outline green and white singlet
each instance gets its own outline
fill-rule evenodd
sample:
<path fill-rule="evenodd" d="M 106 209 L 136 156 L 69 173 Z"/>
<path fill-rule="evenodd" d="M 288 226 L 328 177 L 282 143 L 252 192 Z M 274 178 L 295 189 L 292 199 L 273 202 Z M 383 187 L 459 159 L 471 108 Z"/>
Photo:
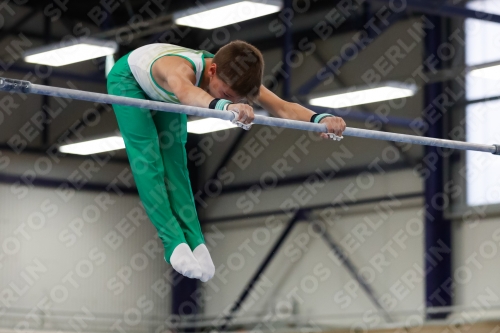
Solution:
<path fill-rule="evenodd" d="M 143 46 L 131 52 L 128 58 L 128 62 L 131 71 L 134 77 L 142 89 L 152 100 L 161 101 L 178 104 L 181 104 L 175 95 L 161 87 L 153 78 L 151 70 L 155 61 L 164 56 L 178 56 L 187 59 L 191 64 L 196 76 L 196 86 L 200 85 L 205 67 L 205 58 L 214 58 L 213 54 L 203 50 L 195 50 L 167 43 L 156 43 Z"/>
<path fill-rule="evenodd" d="M 148 109 L 112 104 L 121 134 L 123 138 L 132 173 L 142 203 L 149 218 L 157 230 L 164 247 L 164 259 L 169 263 L 173 251 L 179 244 L 187 243 L 192 251 L 205 242 L 198 217 L 187 165 L 188 158 L 186 149 L 187 135 L 187 115 L 182 113 L 164 112 L 154 112 Z M 206 51 L 197 51 L 170 44 L 150 44 L 130 52 L 119 58 L 107 76 L 107 94 L 147 100 L 148 99 L 172 103 L 180 103 L 174 94 L 165 90 L 155 83 L 151 74 L 151 67 L 159 57 L 171 55 L 184 57 L 190 62 L 196 75 L 196 84 L 199 85 L 204 71 L 204 59 L 214 55 Z"/>

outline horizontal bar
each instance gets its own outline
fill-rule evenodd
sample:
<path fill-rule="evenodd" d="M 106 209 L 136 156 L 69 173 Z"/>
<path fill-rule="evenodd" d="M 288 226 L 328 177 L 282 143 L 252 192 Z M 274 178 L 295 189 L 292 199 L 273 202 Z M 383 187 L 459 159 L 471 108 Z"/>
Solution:
<path fill-rule="evenodd" d="M 19 92 L 46 95 L 101 103 L 125 105 L 154 110 L 176 113 L 180 113 L 203 117 L 212 117 L 231 121 L 235 117 L 232 112 L 223 111 L 191 106 L 166 103 L 162 102 L 124 97 L 57 87 L 53 87 L 34 84 L 28 81 L 0 78 L 0 90 L 10 92 Z M 342 135 L 364 138 L 433 146 L 456 149 L 489 152 L 500 156 L 500 144 L 489 145 L 434 138 L 363 129 L 347 127 L 344 131 Z M 261 116 L 255 115 L 253 123 L 256 124 L 325 133 L 327 129 L 326 125 L 294 120 Z"/>
<path fill-rule="evenodd" d="M 115 184 L 111 185 L 110 183 L 97 183 L 87 182 L 83 184 L 79 184 L 78 186 L 74 185 L 66 179 L 57 179 L 41 177 L 38 174 L 35 179 L 30 179 L 29 186 L 51 188 L 60 188 L 64 184 L 68 185 L 69 188 L 73 190 L 83 191 L 104 192 L 113 192 L 120 195 L 124 194 L 137 195 L 138 191 L 136 187 L 129 187 L 119 186 Z M 27 185 L 25 176 L 21 175 L 9 174 L 0 173 L 0 184 L 18 184 Z"/>
<path fill-rule="evenodd" d="M 382 201 L 387 201 L 395 199 L 399 200 L 403 200 L 419 198 L 423 197 L 424 193 L 422 192 L 411 192 L 413 193 L 408 193 L 389 196 L 384 196 L 365 199 L 359 199 L 355 201 L 340 201 L 317 204 L 316 205 L 300 207 L 300 209 L 306 209 L 310 211 L 329 208 L 339 208 L 363 205 L 365 204 L 378 203 Z M 262 218 L 274 215 L 281 215 L 286 214 L 281 208 L 276 210 L 272 210 L 241 215 L 230 215 L 221 217 L 209 218 L 202 218 L 202 223 L 206 224 L 215 223 L 235 222 L 237 220 L 246 220 L 254 218 Z M 308 222 L 306 219 L 304 222 Z"/>
<path fill-rule="evenodd" d="M 358 167 L 344 168 L 337 171 L 333 171 L 330 169 L 318 170 L 314 173 L 321 173 L 331 178 L 334 174 L 335 180 L 339 180 L 341 178 L 356 176 L 366 170 L 366 165 L 362 165 Z M 308 173 L 295 176 L 286 177 L 273 182 L 273 187 L 288 186 L 299 186 L 304 183 L 310 178 L 311 174 Z M 256 183 L 254 182 L 244 182 L 222 187 L 219 195 L 224 195 L 246 191 Z M 380 163 L 380 168 L 387 172 L 400 171 L 406 169 L 414 169 L 418 164 L 410 164 L 407 162 L 396 162 L 394 163 Z M 251 216 L 248 214 L 244 216 Z"/>

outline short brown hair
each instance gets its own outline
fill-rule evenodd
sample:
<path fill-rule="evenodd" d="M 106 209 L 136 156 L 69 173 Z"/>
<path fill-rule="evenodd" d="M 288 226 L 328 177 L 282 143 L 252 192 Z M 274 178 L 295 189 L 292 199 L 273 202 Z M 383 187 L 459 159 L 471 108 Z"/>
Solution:
<path fill-rule="evenodd" d="M 259 95 L 259 91 L 263 76 L 264 62 L 262 54 L 257 48 L 250 44 L 241 40 L 238 40 L 228 43 L 217 51 L 211 63 L 217 64 L 217 70 L 216 75 L 227 84 L 239 95 L 247 99 L 251 105 Z"/>

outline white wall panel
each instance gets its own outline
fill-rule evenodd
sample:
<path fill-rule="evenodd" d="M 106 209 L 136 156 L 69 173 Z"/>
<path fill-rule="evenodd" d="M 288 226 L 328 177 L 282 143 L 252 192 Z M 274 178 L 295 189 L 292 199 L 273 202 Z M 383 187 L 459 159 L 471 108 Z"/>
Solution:
<path fill-rule="evenodd" d="M 318 233 L 314 233 L 307 222 L 299 222 L 289 235 L 255 289 L 254 293 L 249 296 L 236 316 L 243 317 L 259 315 L 282 320 L 297 318 L 304 320 L 312 319 L 316 325 L 325 324 L 340 326 L 360 323 L 372 328 L 384 321 L 374 315 L 375 307 Z M 409 271 L 417 271 L 423 264 L 423 229 L 421 199 L 394 202 L 392 207 L 382 209 L 376 204 L 353 206 L 346 212 L 338 212 L 337 219 L 324 222 L 329 234 L 346 252 L 349 259 L 365 274 L 378 298 L 391 312 L 400 312 L 393 316 L 393 320 L 403 320 L 407 315 L 400 311 L 416 311 L 423 302 L 424 285 L 422 275 L 417 273 L 418 283 L 408 283 Z M 206 305 L 205 315 L 216 316 L 233 304 L 263 259 L 267 254 L 286 224 L 286 218 L 282 215 L 267 221 L 255 219 L 233 224 L 219 223 L 214 225 L 225 235 L 211 250 L 215 265 L 219 272 L 210 283 L 204 284 Z M 363 322 L 362 316 L 371 318 Z M 295 315 L 289 316 L 289 311 Z"/>
<path fill-rule="evenodd" d="M 151 286 L 160 280 L 169 285 L 170 267 L 163 259 L 163 245 L 155 236 L 156 231 L 145 215 L 136 195 L 119 195 L 82 191 L 78 192 L 66 203 L 51 189 L 39 187 L 29 190 L 25 196 L 19 199 L 11 191 L 9 185 L 1 184 L 0 189 L 0 310 L 6 312 L 1 318 L 2 326 L 24 325 L 22 319 L 32 309 L 36 310 L 38 320 L 45 316 L 42 312 L 44 307 L 49 307 L 51 315 L 46 316 L 45 327 L 49 328 L 56 323 L 62 327 L 70 325 L 71 316 L 85 313 L 85 308 L 96 318 L 104 317 L 106 321 L 90 320 L 89 326 L 97 325 L 108 329 L 120 319 L 124 328 L 133 329 L 144 325 L 155 316 L 162 318 L 170 312 L 170 285 L 161 293 L 156 293 Z M 24 319 L 32 328 L 37 325 L 35 319 Z M 155 245 L 161 253 L 153 252 Z M 56 317 L 64 314 L 70 316 L 65 318 Z"/>

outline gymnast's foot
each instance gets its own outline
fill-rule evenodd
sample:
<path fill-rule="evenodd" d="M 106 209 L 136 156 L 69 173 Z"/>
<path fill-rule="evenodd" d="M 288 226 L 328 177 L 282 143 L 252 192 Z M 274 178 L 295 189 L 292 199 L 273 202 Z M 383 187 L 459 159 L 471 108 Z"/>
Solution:
<path fill-rule="evenodd" d="M 209 252 L 205 244 L 200 244 L 195 248 L 193 252 L 194 256 L 200 265 L 202 271 L 202 275 L 200 279 L 202 282 L 206 282 L 213 277 L 215 272 L 215 268 L 213 263 Z"/>
<path fill-rule="evenodd" d="M 191 251 L 190 247 L 185 243 L 180 243 L 174 250 L 170 258 L 170 262 L 173 268 L 179 273 L 189 278 L 200 279 L 202 276 L 202 269 L 200 265 L 195 257 Z"/>

